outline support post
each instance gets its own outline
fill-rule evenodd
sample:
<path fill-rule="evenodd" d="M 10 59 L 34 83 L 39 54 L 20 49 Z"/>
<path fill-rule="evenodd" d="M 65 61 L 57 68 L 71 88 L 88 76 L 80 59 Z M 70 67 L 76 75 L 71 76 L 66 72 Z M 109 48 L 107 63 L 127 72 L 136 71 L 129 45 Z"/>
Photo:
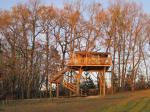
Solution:
<path fill-rule="evenodd" d="M 99 94 L 105 96 L 106 87 L 105 80 L 105 68 L 103 71 L 99 71 Z"/>
<path fill-rule="evenodd" d="M 79 74 L 77 74 L 77 79 L 76 88 L 77 86 L 76 95 L 79 96 L 80 96 L 80 78 L 82 74 L 82 69 L 80 69 L 79 72 Z"/>
<path fill-rule="evenodd" d="M 102 74 L 103 79 L 102 77 L 103 83 L 103 96 L 105 96 L 106 88 L 105 75 L 105 70 L 106 68 L 104 66 L 104 70 L 102 72 L 103 76 Z"/>
<path fill-rule="evenodd" d="M 98 75 L 99 81 L 99 95 L 103 94 L 102 93 L 102 88 L 101 75 L 101 71 L 99 71 L 99 77 Z"/>
<path fill-rule="evenodd" d="M 50 81 L 50 99 L 52 96 L 52 83 Z"/>
<path fill-rule="evenodd" d="M 73 80 L 72 76 L 73 77 L 72 71 L 69 73 L 71 73 L 70 76 L 70 83 L 72 83 L 72 78 Z M 69 91 L 69 96 L 71 96 L 72 95 L 72 91 Z"/>
<path fill-rule="evenodd" d="M 56 88 L 56 96 L 58 99 L 59 95 L 59 85 L 57 81 Z"/>

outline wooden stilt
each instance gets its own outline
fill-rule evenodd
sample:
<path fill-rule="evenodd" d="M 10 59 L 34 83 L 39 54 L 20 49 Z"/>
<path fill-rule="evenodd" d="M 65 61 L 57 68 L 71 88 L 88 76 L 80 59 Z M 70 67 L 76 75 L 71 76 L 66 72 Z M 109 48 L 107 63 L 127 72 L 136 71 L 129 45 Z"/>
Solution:
<path fill-rule="evenodd" d="M 73 79 L 73 75 L 71 70 L 70 79 L 70 83 L 74 82 L 72 81 Z M 69 96 L 72 96 L 72 91 L 69 91 Z"/>
<path fill-rule="evenodd" d="M 82 73 L 82 69 L 80 69 L 79 72 L 79 74 L 77 74 L 77 80 L 76 87 L 77 85 L 76 94 L 78 96 L 80 96 L 80 80 Z"/>
<path fill-rule="evenodd" d="M 99 87 L 98 85 L 99 89 L 99 95 L 101 95 L 101 91 L 100 84 L 100 71 L 98 74 L 98 83 Z"/>
<path fill-rule="evenodd" d="M 105 70 L 106 68 L 104 66 L 103 77 L 103 93 L 104 97 L 106 93 L 106 87 L 105 74 Z"/>
<path fill-rule="evenodd" d="M 104 96 L 105 94 L 106 89 L 105 80 L 105 70 L 101 71 L 99 71 L 99 94 Z"/>
<path fill-rule="evenodd" d="M 102 73 L 103 72 L 99 71 L 99 95 L 102 95 Z"/>
<path fill-rule="evenodd" d="M 52 96 L 52 83 L 50 83 L 50 99 Z"/>
<path fill-rule="evenodd" d="M 103 78 L 103 96 L 105 96 L 105 74 L 103 70 L 103 74 L 102 72 L 103 76 L 102 80 Z"/>
<path fill-rule="evenodd" d="M 57 83 L 56 86 L 56 97 L 59 97 L 59 83 Z"/>

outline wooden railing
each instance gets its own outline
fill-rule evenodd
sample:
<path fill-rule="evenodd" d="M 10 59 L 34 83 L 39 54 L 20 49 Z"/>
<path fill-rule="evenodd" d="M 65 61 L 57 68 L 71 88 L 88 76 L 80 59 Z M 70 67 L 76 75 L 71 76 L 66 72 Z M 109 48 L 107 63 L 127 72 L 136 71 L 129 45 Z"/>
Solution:
<path fill-rule="evenodd" d="M 112 64 L 112 60 L 111 57 L 107 57 L 109 58 L 79 58 L 75 59 L 77 58 L 71 58 L 73 59 L 69 60 L 68 65 L 111 65 Z"/>

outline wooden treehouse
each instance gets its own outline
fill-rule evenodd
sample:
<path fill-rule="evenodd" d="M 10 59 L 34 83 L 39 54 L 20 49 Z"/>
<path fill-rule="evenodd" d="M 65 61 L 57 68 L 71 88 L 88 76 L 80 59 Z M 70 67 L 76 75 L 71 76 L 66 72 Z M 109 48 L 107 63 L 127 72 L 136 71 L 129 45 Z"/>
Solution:
<path fill-rule="evenodd" d="M 62 83 L 64 87 L 71 91 L 72 94 L 73 92 L 76 96 L 80 96 L 82 93 L 82 91 L 80 89 L 80 83 L 82 76 L 83 78 L 83 73 L 88 71 L 89 72 L 97 72 L 98 74 L 97 80 L 99 80 L 99 94 L 101 95 L 105 95 L 105 87 L 106 89 L 105 80 L 105 72 L 107 72 L 109 68 L 112 64 L 112 59 L 110 53 L 102 52 L 74 52 L 71 56 L 69 60 L 66 65 L 67 66 L 64 70 L 59 72 L 58 74 L 51 78 L 50 83 L 56 83 L 57 87 L 57 96 L 59 96 L 59 84 L 61 84 Z M 68 73 L 68 75 L 65 74 Z"/>

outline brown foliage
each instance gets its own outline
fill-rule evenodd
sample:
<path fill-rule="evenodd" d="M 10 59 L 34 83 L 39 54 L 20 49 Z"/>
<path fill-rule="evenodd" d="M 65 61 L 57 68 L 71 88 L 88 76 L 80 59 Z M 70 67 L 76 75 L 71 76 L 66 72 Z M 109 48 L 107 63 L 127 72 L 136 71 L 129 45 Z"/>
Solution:
<path fill-rule="evenodd" d="M 149 66 L 148 63 L 149 59 L 146 46 L 148 45 L 149 35 L 149 15 L 142 11 L 140 6 L 133 2 L 127 2 L 119 1 L 112 3 L 109 7 L 105 9 L 98 3 L 94 3 L 87 8 L 84 8 L 89 11 L 82 10 L 80 2 L 78 2 L 75 4 L 65 4 L 64 8 L 61 9 L 54 6 L 50 6 L 42 5 L 36 0 L 32 0 L 29 5 L 22 4 L 15 6 L 11 9 L 7 11 L 3 10 L 0 11 L 0 36 L 1 40 L 0 53 L 0 74 L 2 82 L 3 87 L 2 88 L 3 94 L 16 98 L 23 98 L 40 97 L 41 88 L 46 85 L 47 97 L 49 94 L 49 85 L 48 80 L 51 75 L 56 75 L 57 72 L 65 67 L 66 61 L 69 57 L 72 52 L 77 51 L 104 51 L 111 52 L 113 57 L 112 76 L 112 86 L 115 77 L 118 77 L 118 85 L 114 86 L 125 88 L 127 73 L 130 66 L 131 66 L 131 72 L 130 85 L 134 86 L 136 82 L 138 71 L 139 69 L 143 69 L 143 64 L 146 69 L 146 74 L 148 78 L 148 70 Z"/>

